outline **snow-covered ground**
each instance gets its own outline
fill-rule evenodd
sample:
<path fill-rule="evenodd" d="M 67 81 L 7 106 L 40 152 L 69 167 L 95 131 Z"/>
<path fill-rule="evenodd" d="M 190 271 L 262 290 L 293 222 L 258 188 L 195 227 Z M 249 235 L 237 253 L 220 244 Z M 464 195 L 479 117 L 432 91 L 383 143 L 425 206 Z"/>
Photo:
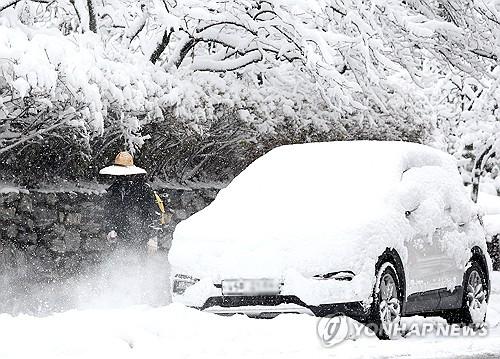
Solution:
<path fill-rule="evenodd" d="M 0 313 L 0 358 L 52 358 L 122 358 L 275 358 L 324 358 L 331 357 L 354 358 L 442 358 L 453 357 L 500 358 L 500 273 L 494 272 L 493 292 L 488 313 L 489 333 L 483 337 L 456 337 L 444 338 L 433 335 L 405 338 L 393 341 L 381 341 L 373 337 L 364 337 L 348 340 L 328 349 L 321 345 L 316 333 L 317 318 L 304 315 L 282 315 L 272 320 L 252 319 L 243 316 L 223 317 L 186 308 L 177 303 L 157 308 L 138 306 L 115 309 L 73 310 L 45 317 L 34 317 L 25 315 L 15 316 Z M 440 318 L 429 318 L 435 323 L 440 322 Z"/>

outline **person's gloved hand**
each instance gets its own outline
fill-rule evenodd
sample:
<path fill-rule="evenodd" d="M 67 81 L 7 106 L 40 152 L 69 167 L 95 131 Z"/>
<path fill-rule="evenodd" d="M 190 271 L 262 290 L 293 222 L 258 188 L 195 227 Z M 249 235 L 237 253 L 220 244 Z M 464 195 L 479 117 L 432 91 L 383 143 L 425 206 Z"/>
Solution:
<path fill-rule="evenodd" d="M 153 254 L 157 252 L 158 250 L 158 241 L 157 237 L 156 237 L 149 239 L 147 243 L 147 250 L 149 254 Z"/>
<path fill-rule="evenodd" d="M 111 231 L 107 234 L 107 237 L 106 237 L 108 241 L 112 243 L 116 242 L 117 238 L 117 233 L 113 230 Z"/>

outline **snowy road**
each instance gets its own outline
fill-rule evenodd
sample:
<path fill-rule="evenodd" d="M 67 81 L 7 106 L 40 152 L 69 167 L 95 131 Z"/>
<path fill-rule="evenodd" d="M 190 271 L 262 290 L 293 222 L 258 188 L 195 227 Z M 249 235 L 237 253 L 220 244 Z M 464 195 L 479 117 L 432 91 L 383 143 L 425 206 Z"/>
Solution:
<path fill-rule="evenodd" d="M 75 310 L 40 318 L 23 315 L 15 317 L 5 314 L 0 315 L 0 359 L 21 358 L 129 358 L 274 358 L 395 358 L 500 358 L 500 273 L 495 273 L 494 289 L 488 314 L 489 332 L 486 337 L 437 337 L 433 335 L 405 338 L 393 341 L 381 341 L 372 337 L 364 337 L 346 341 L 332 348 L 322 347 L 316 334 L 317 319 L 304 315 L 286 315 L 270 320 L 258 320 L 240 316 L 222 317 L 200 312 L 174 304 L 158 308 L 140 307 L 100 310 Z M 431 318 L 436 324 L 441 319 Z"/>
<path fill-rule="evenodd" d="M 496 359 L 500 358 L 498 352 L 491 352 L 493 353 L 483 354 L 479 354 L 461 355 L 457 354 L 446 357 L 446 359 L 492 359 Z"/>

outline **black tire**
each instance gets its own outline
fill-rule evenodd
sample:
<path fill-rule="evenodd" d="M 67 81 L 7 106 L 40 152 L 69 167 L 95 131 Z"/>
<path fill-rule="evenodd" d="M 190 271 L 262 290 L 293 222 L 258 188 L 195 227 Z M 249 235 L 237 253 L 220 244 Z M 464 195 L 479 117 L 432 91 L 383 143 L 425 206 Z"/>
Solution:
<path fill-rule="evenodd" d="M 385 340 L 394 338 L 398 335 L 397 331 L 401 317 L 402 303 L 402 296 L 401 283 L 394 266 L 389 261 L 382 264 L 377 272 L 377 279 L 372 298 L 372 304 L 369 319 L 366 325 L 373 330 L 379 339 Z M 389 295 L 389 290 L 385 291 L 391 284 L 392 281 L 394 285 Z"/>
<path fill-rule="evenodd" d="M 473 261 L 465 272 L 462 286 L 463 290 L 462 307 L 456 310 L 451 310 L 445 313 L 443 317 L 446 319 L 449 324 L 455 324 L 466 325 L 480 328 L 485 323 L 486 313 L 479 318 L 472 318 L 470 307 L 473 301 L 473 307 L 477 307 L 479 305 L 487 305 L 489 298 L 488 288 L 486 276 L 481 266 L 475 261 Z M 472 281 L 474 283 L 478 278 L 481 286 L 482 292 L 476 292 L 479 288 L 472 288 L 471 283 Z M 473 290 L 476 293 L 472 293 Z"/>

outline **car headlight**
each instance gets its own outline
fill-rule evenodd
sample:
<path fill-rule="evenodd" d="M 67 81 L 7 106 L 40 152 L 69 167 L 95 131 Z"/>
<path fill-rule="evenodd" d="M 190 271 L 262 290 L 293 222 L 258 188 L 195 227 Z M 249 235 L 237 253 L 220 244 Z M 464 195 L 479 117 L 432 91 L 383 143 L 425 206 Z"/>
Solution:
<path fill-rule="evenodd" d="M 188 275 L 180 274 L 176 274 L 174 277 L 172 286 L 172 290 L 174 294 L 182 295 L 185 291 L 185 290 L 199 281 L 199 279 L 193 277 Z"/>
<path fill-rule="evenodd" d="M 325 274 L 312 276 L 314 279 L 323 280 L 327 280 L 331 279 L 338 280 L 350 281 L 354 278 L 355 274 L 351 271 L 339 271 L 337 272 L 333 272 Z"/>

